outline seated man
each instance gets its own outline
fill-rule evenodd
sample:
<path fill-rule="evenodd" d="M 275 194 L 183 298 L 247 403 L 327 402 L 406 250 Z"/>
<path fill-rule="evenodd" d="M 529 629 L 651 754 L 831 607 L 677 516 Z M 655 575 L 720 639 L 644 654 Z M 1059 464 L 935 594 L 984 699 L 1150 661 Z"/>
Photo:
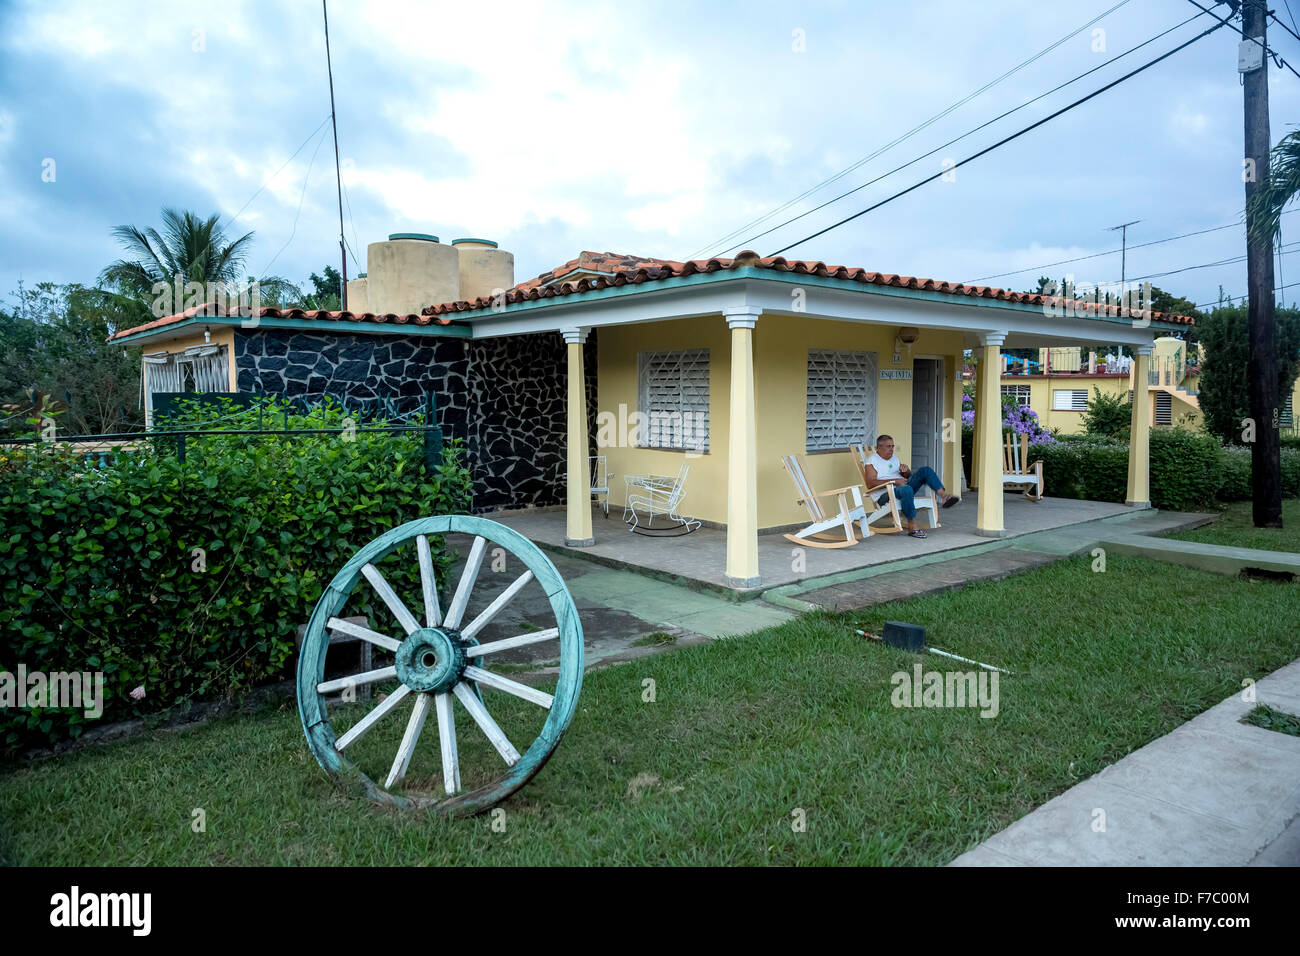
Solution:
<path fill-rule="evenodd" d="M 920 538 L 927 537 L 926 531 L 917 527 L 914 493 L 925 484 L 933 490 L 940 505 L 945 508 L 958 504 L 961 499 L 947 493 L 937 474 L 929 466 L 923 466 L 914 473 L 894 455 L 894 441 L 891 436 L 882 434 L 877 438 L 874 452 L 869 458 L 865 469 L 868 486 L 873 486 L 883 483 L 891 483 L 896 486 L 894 493 L 903 515 L 908 520 L 908 536 Z"/>

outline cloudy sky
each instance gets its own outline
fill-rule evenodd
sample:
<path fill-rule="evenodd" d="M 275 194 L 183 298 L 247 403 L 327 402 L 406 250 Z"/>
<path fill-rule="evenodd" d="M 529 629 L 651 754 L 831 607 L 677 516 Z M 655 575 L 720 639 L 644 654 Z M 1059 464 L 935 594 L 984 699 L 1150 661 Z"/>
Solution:
<path fill-rule="evenodd" d="M 1131 0 L 1085 28 L 1120 0 L 790 3 L 447 3 L 430 0 L 332 0 L 330 22 L 348 244 L 364 258 L 366 245 L 399 230 L 491 238 L 516 254 L 516 278 L 530 278 L 586 249 L 679 259 L 721 253 L 734 244 L 770 254 L 983 148 L 1188 40 L 1214 22 L 1206 15 L 1125 57 L 1119 55 L 1197 13 L 1187 0 Z M 320 4 L 306 0 L 0 2 L 0 296 L 24 281 L 90 282 L 119 252 L 109 232 L 117 224 L 152 225 L 164 205 L 223 215 L 235 233 L 256 231 L 249 271 L 301 279 L 337 259 L 338 216 Z M 1118 248 L 1111 226 L 1131 219 L 1130 245 L 1225 225 L 1241 217 L 1242 94 L 1236 71 L 1237 39 L 1226 27 L 1114 89 L 951 174 L 784 254 L 962 282 Z M 1239 228 L 1129 250 L 1127 274 L 1132 278 L 1233 258 L 1245 252 Z M 1243 262 L 1158 277 L 1155 284 L 1200 302 L 1245 291 Z M 919 156 L 1095 66 L 1096 73 L 765 237 L 757 234 Z M 1014 289 L 1033 287 L 1041 271 L 1101 282 L 1119 280 L 1117 254 L 986 281 Z M 1300 121 L 1300 78 L 1270 69 L 1273 141 Z M 1072 33 L 1064 42 L 921 130 L 762 223 L 744 228 L 897 139 Z M 1300 42 L 1270 24 L 1271 44 L 1300 67 Z M 1283 256 L 1282 283 L 1300 283 L 1300 255 Z M 1284 242 L 1300 242 L 1300 216 L 1284 218 Z"/>

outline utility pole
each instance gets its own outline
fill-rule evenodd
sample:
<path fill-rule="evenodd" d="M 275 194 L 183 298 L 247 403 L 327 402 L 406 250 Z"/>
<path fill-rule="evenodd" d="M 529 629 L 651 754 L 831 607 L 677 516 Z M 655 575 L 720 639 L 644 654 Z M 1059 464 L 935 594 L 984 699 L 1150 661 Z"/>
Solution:
<path fill-rule="evenodd" d="M 1271 144 L 1268 95 L 1267 12 L 1266 0 L 1244 0 L 1241 5 L 1243 38 L 1239 54 L 1239 70 L 1244 76 L 1245 197 L 1247 202 L 1248 340 L 1248 381 L 1249 413 L 1255 425 L 1252 458 L 1253 525 L 1282 528 L 1278 384 L 1274 306 L 1274 275 L 1271 234 L 1256 234 L 1249 200 L 1269 178 L 1269 152 Z"/>
<path fill-rule="evenodd" d="M 340 298 L 341 310 L 348 310 L 347 286 L 347 259 L 344 232 L 343 205 L 341 189 L 341 176 L 333 84 L 332 79 L 332 65 L 330 54 L 326 0 L 322 0 L 322 5 L 329 85 L 331 105 L 331 120 L 333 128 L 334 148 L 336 160 L 336 179 L 340 224 L 340 248 L 342 268 Z"/>

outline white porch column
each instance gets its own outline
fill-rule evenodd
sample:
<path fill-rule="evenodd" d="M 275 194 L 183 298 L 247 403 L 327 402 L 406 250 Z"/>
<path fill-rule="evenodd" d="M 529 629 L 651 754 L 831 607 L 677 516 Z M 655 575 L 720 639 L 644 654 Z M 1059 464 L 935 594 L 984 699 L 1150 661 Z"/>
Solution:
<path fill-rule="evenodd" d="M 1003 513 L 1003 484 L 1002 423 L 1000 384 L 1002 364 L 1000 350 L 1006 336 L 1006 332 L 982 332 L 980 338 L 982 347 L 978 366 L 976 431 L 974 436 L 977 447 L 974 456 L 979 472 L 976 534 L 991 537 L 1005 537 Z"/>
<path fill-rule="evenodd" d="M 590 329 L 571 327 L 561 329 L 567 349 L 568 390 L 567 395 L 567 464 L 566 477 L 567 497 L 566 546 L 587 547 L 594 545 L 591 517 L 590 472 L 585 381 L 584 344 Z"/>
<path fill-rule="evenodd" d="M 761 583 L 757 551 L 757 480 L 755 394 L 753 360 L 753 330 L 760 312 L 759 308 L 746 306 L 723 311 L 731 333 L 730 402 L 728 478 L 728 516 L 725 579 L 732 587 L 756 587 Z"/>
<path fill-rule="evenodd" d="M 1152 348 L 1152 344 L 1135 346 L 1132 367 L 1132 381 L 1133 399 L 1132 403 L 1126 501 L 1128 506 L 1140 509 L 1150 508 L 1149 477 L 1149 443 L 1151 419 L 1151 400 L 1148 382 Z"/>

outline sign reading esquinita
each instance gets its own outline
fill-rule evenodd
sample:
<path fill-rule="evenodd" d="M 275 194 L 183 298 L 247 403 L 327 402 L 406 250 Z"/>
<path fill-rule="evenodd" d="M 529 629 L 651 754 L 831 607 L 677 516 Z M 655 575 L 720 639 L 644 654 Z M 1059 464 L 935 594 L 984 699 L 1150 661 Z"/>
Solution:
<path fill-rule="evenodd" d="M 879 375 L 881 380 L 912 380 L 912 369 L 881 369 Z"/>

